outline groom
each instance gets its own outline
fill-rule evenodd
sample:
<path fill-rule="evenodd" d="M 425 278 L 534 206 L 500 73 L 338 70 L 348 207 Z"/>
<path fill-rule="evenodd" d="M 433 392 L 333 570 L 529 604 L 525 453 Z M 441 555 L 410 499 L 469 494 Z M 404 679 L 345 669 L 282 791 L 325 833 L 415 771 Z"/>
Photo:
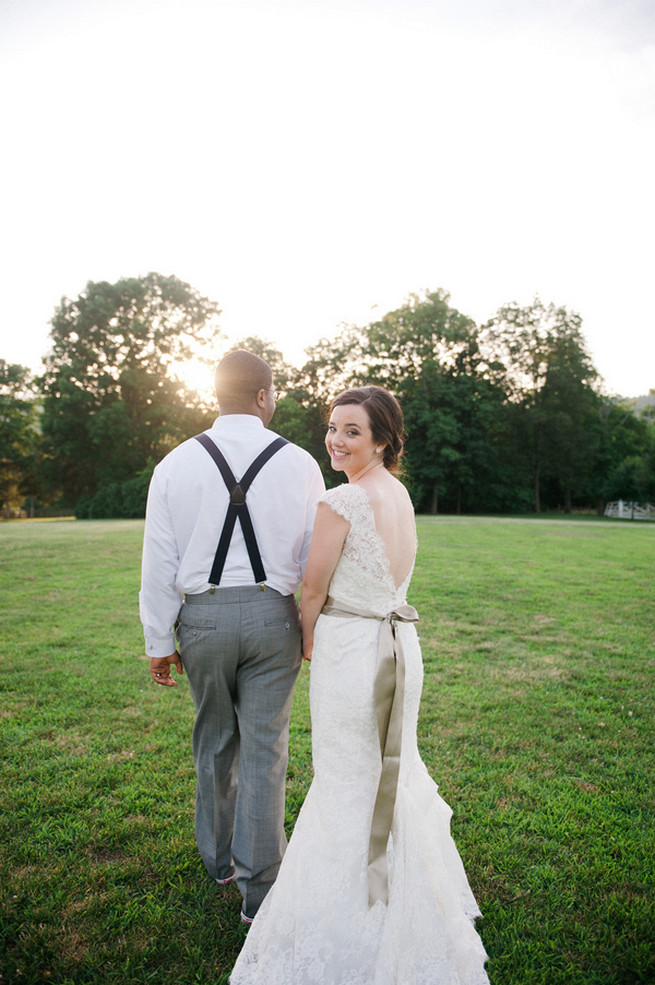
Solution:
<path fill-rule="evenodd" d="M 294 597 L 303 577 L 317 500 L 325 489 L 319 468 L 309 454 L 269 430 L 277 397 L 269 364 L 250 352 L 238 350 L 228 353 L 217 366 L 215 381 L 220 414 L 211 429 L 175 448 L 155 469 L 149 490 L 144 540 L 140 607 L 152 679 L 163 686 L 175 686 L 170 667 L 187 674 L 196 712 L 192 746 L 197 779 L 195 830 L 197 844 L 208 873 L 221 885 L 236 880 L 243 898 L 242 921 L 250 923 L 276 877 L 286 845 L 284 818 L 289 719 L 293 689 L 301 661 L 298 608 Z"/>

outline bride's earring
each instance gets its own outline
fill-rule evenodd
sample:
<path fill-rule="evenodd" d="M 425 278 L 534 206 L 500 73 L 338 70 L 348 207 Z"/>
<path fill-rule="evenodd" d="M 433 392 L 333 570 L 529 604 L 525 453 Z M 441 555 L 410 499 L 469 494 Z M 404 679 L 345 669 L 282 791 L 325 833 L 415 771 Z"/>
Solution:
<path fill-rule="evenodd" d="M 376 449 L 376 453 L 379 454 L 381 454 L 383 450 L 381 447 L 377 447 Z"/>

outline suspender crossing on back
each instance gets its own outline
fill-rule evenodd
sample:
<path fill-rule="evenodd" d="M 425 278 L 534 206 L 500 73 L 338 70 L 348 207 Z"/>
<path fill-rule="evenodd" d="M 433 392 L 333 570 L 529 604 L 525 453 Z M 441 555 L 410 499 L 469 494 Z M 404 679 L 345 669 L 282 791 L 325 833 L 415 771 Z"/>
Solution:
<path fill-rule="evenodd" d="M 207 434 L 203 433 L 194 437 L 207 451 L 216 463 L 230 495 L 230 501 L 209 578 L 209 585 L 219 586 L 237 517 L 241 525 L 255 581 L 262 584 L 266 577 L 246 500 L 246 494 L 252 482 L 261 469 L 275 453 L 288 443 L 287 439 L 278 437 L 265 448 L 250 465 L 238 483 L 222 452 Z"/>

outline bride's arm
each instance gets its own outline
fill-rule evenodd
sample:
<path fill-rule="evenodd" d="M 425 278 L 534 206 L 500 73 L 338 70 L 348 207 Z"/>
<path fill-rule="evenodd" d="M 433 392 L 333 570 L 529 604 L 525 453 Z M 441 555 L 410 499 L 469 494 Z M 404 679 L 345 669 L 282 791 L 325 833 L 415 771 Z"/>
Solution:
<path fill-rule="evenodd" d="M 319 503 L 316 515 L 301 594 L 301 617 L 303 644 L 303 658 L 309 661 L 312 655 L 314 627 L 327 597 L 331 578 L 340 557 L 345 539 L 350 528 L 348 521 L 332 510 L 327 503 Z"/>

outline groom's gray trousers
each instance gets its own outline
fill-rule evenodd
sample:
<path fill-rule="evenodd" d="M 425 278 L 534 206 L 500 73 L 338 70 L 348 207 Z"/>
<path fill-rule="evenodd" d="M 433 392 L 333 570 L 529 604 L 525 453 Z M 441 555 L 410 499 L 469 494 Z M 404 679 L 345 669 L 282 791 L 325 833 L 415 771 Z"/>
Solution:
<path fill-rule="evenodd" d="M 187 595 L 179 613 L 177 629 L 179 648 L 195 705 L 196 719 L 193 731 L 193 750 L 197 781 L 195 831 L 199 851 L 210 876 L 221 880 L 236 872 L 237 884 L 244 899 L 243 912 L 252 918 L 275 879 L 287 844 L 284 831 L 286 770 L 288 761 L 289 721 L 293 689 L 301 662 L 299 611 L 294 596 L 283 596 L 268 587 L 251 586 L 238 588 L 220 588 L 197 595 Z"/>

